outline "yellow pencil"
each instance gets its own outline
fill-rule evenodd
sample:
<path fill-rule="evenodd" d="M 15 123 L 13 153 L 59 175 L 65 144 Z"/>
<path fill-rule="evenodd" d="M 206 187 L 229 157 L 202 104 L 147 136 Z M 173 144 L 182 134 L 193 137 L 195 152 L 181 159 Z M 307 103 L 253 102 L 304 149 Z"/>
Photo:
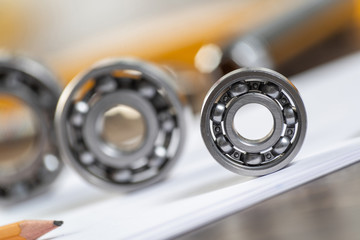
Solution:
<path fill-rule="evenodd" d="M 26 220 L 14 223 L 4 226 L 0 227 L 0 240 L 34 240 L 54 229 L 55 229 L 63 224 L 63 221 L 58 221 L 38 220 Z"/>

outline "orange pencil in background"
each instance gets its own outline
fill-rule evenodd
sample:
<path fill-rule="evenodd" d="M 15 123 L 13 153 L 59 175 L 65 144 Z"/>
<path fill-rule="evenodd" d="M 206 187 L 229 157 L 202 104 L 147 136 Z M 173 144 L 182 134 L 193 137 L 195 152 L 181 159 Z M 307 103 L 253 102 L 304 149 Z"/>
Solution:
<path fill-rule="evenodd" d="M 57 228 L 63 224 L 63 221 L 40 220 L 25 220 L 18 222 L 14 223 L 4 226 L 0 227 L 0 240 L 34 240 L 51 231 Z"/>

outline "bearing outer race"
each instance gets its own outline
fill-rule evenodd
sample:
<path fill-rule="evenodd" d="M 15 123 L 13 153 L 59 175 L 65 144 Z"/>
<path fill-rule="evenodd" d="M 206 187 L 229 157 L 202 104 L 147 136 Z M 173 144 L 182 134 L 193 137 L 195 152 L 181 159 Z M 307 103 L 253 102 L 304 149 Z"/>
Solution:
<path fill-rule="evenodd" d="M 185 122 L 183 114 L 183 107 L 175 91 L 169 76 L 160 69 L 148 63 L 135 59 L 123 59 L 111 59 L 101 61 L 93 66 L 91 70 L 78 75 L 67 85 L 59 99 L 55 115 L 55 126 L 61 155 L 65 162 L 71 166 L 86 180 L 92 184 L 101 188 L 118 191 L 131 191 L 146 187 L 155 183 L 165 178 L 167 174 L 176 163 L 183 149 L 183 144 L 185 137 Z M 172 105 L 177 112 L 176 116 L 179 127 L 179 135 L 180 139 L 178 147 L 174 155 L 161 170 L 160 173 L 146 181 L 130 184 L 118 184 L 103 180 L 93 175 L 81 166 L 69 148 L 66 131 L 67 115 L 70 109 L 72 99 L 74 95 L 81 86 L 94 76 L 98 76 L 103 74 L 107 74 L 115 69 L 120 70 L 133 70 L 141 72 L 144 77 L 164 89 Z"/>
<path fill-rule="evenodd" d="M 272 70 L 264 68 L 241 68 L 225 75 L 216 82 L 207 93 L 201 112 L 201 133 L 205 144 L 210 153 L 218 163 L 227 169 L 237 174 L 249 176 L 259 176 L 268 174 L 276 171 L 286 166 L 292 161 L 299 151 L 304 141 L 307 127 L 307 118 L 304 104 L 295 86 L 284 76 Z M 218 97 L 233 84 L 240 81 L 250 80 L 251 79 L 257 79 L 273 83 L 284 89 L 294 103 L 297 109 L 298 125 L 297 134 L 299 134 L 295 141 L 281 158 L 267 164 L 259 166 L 247 166 L 230 161 L 226 157 L 218 148 L 212 137 L 210 126 L 211 112 L 213 105 Z"/>

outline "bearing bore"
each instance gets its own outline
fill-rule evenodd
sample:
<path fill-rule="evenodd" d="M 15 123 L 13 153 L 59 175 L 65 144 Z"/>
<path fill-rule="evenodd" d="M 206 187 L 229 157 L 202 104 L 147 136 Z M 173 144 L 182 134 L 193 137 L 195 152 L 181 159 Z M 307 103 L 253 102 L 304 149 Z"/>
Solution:
<path fill-rule="evenodd" d="M 85 179 L 96 186 L 129 191 L 144 187 L 154 183 L 164 178 L 175 163 L 182 149 L 185 131 L 182 105 L 171 83 L 172 79 L 169 75 L 160 69 L 142 61 L 130 59 L 116 59 L 100 62 L 87 72 L 77 77 L 67 85 L 60 98 L 56 112 L 55 122 L 60 149 L 64 159 Z"/>
<path fill-rule="evenodd" d="M 4 56 L 0 58 L 0 146 L 1 150 L 0 163 L 0 201 L 7 202 L 14 202 L 21 201 L 45 191 L 56 178 L 62 168 L 62 163 L 59 158 L 53 124 L 53 119 L 58 98 L 60 94 L 60 89 L 54 76 L 42 65 L 28 58 L 17 56 Z"/>
<path fill-rule="evenodd" d="M 276 72 L 265 68 L 245 68 L 233 71 L 223 77 L 215 83 L 206 96 L 202 109 L 201 116 L 201 133 L 206 146 L 211 154 L 222 166 L 231 171 L 238 174 L 252 176 L 259 176 L 268 174 L 278 170 L 286 166 L 296 155 L 299 151 L 304 141 L 307 125 L 306 111 L 302 100 L 296 88 L 287 78 Z M 234 129 L 234 118 L 239 109 L 248 104 L 258 104 L 267 108 L 271 113 L 274 123 L 271 132 L 264 137 L 256 140 L 250 139 L 244 137 Z"/>

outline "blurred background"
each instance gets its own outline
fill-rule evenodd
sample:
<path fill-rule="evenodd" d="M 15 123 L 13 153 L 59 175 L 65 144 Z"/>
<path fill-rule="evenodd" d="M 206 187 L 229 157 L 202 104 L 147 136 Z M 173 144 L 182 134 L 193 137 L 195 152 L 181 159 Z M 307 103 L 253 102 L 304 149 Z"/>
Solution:
<path fill-rule="evenodd" d="M 131 56 L 159 63 L 176 64 L 191 70 L 195 69 L 205 71 L 198 54 L 203 47 L 214 44 L 224 48 L 236 38 L 268 25 L 272 22 L 278 22 L 302 9 L 309 10 L 300 14 L 303 21 L 297 17 L 299 27 L 307 26 L 312 31 L 300 29 L 287 29 L 291 34 L 291 48 L 284 52 L 294 52 L 291 61 L 297 55 L 309 56 L 308 61 L 298 61 L 301 65 L 290 62 L 290 58 L 280 61 L 285 66 L 283 74 L 289 76 L 325 61 L 355 50 L 357 40 L 358 10 L 356 1 L 299 1 L 292 2 L 277 0 L 263 1 L 259 0 L 247 1 L 181 1 L 108 1 L 104 2 L 94 1 L 54 1 L 50 2 L 32 1 L 3 1 L 1 3 L 1 26 L 2 32 L 0 42 L 3 49 L 27 54 L 41 60 L 51 67 L 62 80 L 63 85 L 75 76 L 78 72 L 87 68 L 98 60 L 108 57 Z M 308 39 L 306 44 L 298 40 Z M 323 50 L 321 55 L 315 52 Z M 316 3 L 323 6 L 316 8 Z"/>
<path fill-rule="evenodd" d="M 244 66 L 259 66 L 272 68 L 290 78 L 307 70 L 356 52 L 360 49 L 360 0 L 311 0 L 299 1 L 277 0 L 167 0 L 108 0 L 104 1 L 86 0 L 0 0 L 0 48 L 4 54 L 25 55 L 37 60 L 54 72 L 62 89 L 78 74 L 88 69 L 97 61 L 113 57 L 134 57 L 149 61 L 171 70 L 177 77 L 177 84 L 186 95 L 195 116 L 199 114 L 204 95 L 216 80 L 228 71 Z M 356 165 L 338 173 L 294 190 L 255 206 L 251 209 L 182 237 L 186 239 L 240 239 L 289 239 L 296 235 L 306 238 L 327 238 L 333 232 L 346 239 L 356 239 L 360 234 L 355 223 L 360 223 L 360 192 L 356 189 L 360 168 Z M 0 180 L 6 183 L 7 179 L 30 166 L 40 129 L 36 114 L 26 102 L 0 88 Z M 298 206 L 306 206 L 306 212 L 299 213 Z M 258 231 L 259 227 L 265 229 L 261 235 Z M 245 57 L 237 59 L 243 53 Z"/>

